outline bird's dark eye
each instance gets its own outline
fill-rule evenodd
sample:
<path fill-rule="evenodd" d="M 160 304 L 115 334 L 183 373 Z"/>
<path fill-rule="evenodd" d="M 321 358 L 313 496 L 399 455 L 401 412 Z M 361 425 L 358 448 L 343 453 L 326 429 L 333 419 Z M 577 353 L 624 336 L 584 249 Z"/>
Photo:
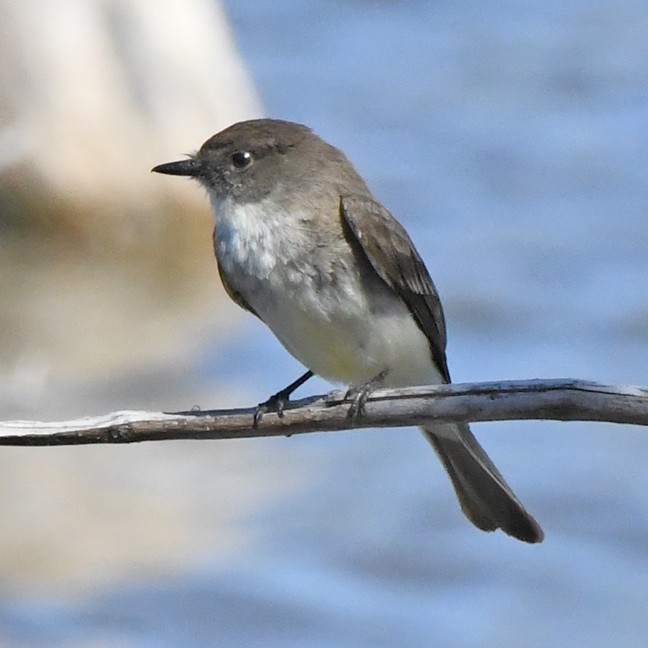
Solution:
<path fill-rule="evenodd" d="M 248 167 L 252 164 L 253 160 L 252 156 L 249 152 L 245 151 L 238 151 L 232 155 L 232 162 L 234 166 L 239 169 L 243 169 Z"/>

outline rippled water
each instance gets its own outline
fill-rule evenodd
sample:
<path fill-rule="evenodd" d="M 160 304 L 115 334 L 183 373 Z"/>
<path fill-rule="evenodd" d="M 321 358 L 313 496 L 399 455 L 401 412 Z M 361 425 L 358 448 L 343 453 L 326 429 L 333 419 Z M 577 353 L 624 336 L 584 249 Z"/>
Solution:
<path fill-rule="evenodd" d="M 237 0 L 227 3 L 235 33 L 271 115 L 304 122 L 348 153 L 379 196 L 409 229 L 439 286 L 448 314 L 450 364 L 456 381 L 543 377 L 577 377 L 613 383 L 648 384 L 648 5 L 644 2 L 473 2 L 283 1 L 264 3 Z M 150 551 L 164 554 L 152 563 L 130 557 L 131 569 L 119 568 L 119 551 L 110 563 L 115 571 L 75 596 L 43 587 L 13 595 L 0 604 L 0 644 L 10 646 L 399 646 L 644 646 L 648 628 L 648 433 L 633 426 L 533 422 L 479 425 L 474 429 L 504 474 L 546 530 L 545 544 L 529 547 L 497 534 L 480 534 L 463 519 L 437 460 L 414 430 L 388 430 L 212 445 L 183 444 L 155 464 L 151 448 L 101 450 L 129 458 L 127 475 L 168 496 L 170 510 L 157 498 L 150 516 L 161 532 L 151 535 Z M 301 369 L 258 323 L 247 317 L 236 336 L 204 350 L 192 375 L 205 399 L 209 385 L 225 384 L 239 404 L 254 403 L 295 377 Z M 167 552 L 159 552 L 166 525 L 174 537 Z M 132 528 L 146 534 L 142 522 L 125 524 L 122 543 Z M 312 383 L 307 391 L 327 390 L 324 383 Z"/>

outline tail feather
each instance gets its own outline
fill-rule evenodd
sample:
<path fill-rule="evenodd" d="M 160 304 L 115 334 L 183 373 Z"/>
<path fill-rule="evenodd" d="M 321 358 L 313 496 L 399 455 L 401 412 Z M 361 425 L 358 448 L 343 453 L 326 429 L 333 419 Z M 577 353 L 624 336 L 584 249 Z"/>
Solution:
<path fill-rule="evenodd" d="M 544 534 L 537 522 L 527 511 L 515 495 L 491 460 L 472 434 L 468 426 L 461 424 L 447 425 L 421 428 L 441 460 L 450 478 L 463 512 L 474 525 L 485 531 L 492 531 L 499 528 L 509 535 L 525 542 L 536 543 L 543 541 Z"/>

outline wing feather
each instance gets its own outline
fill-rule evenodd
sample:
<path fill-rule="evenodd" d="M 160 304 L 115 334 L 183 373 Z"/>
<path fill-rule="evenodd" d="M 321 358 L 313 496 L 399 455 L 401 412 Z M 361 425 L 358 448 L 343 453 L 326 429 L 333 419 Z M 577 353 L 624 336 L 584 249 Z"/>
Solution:
<path fill-rule="evenodd" d="M 422 259 L 406 231 L 387 209 L 369 196 L 351 195 L 340 197 L 340 214 L 345 234 L 350 242 L 368 261 L 379 276 L 404 302 L 428 340 L 433 360 L 446 381 L 451 382 L 445 354 L 446 342 L 445 320 L 438 292 Z"/>

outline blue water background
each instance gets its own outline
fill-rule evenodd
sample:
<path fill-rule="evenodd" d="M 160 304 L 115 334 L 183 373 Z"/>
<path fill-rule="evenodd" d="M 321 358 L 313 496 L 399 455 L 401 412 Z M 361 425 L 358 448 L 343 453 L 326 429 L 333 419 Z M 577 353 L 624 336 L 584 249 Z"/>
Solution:
<path fill-rule="evenodd" d="M 235 34 L 270 115 L 303 122 L 346 151 L 377 194 L 411 232 L 444 300 L 449 331 L 449 363 L 456 382 L 559 376 L 648 385 L 648 6 L 645 0 L 522 2 L 230 0 L 227 4 Z M 294 487 L 243 520 L 254 540 L 228 568 L 204 551 L 193 568 L 173 577 L 129 582 L 85 600 L 23 599 L 0 607 L 0 623 L 8 646 L 248 646 L 317 648 L 386 647 L 645 647 L 648 635 L 648 433 L 639 427 L 598 424 L 529 422 L 475 425 L 475 433 L 547 533 L 544 545 L 526 546 L 503 535 L 478 533 L 460 514 L 448 482 L 434 455 L 415 430 L 386 430 L 256 441 L 270 463 L 289 452 Z M 297 376 L 302 369 L 251 316 L 225 346 L 210 346 L 196 368 L 206 380 L 221 374 L 241 392 L 241 405 L 256 402 Z M 302 393 L 324 392 L 330 386 L 313 381 Z"/>

